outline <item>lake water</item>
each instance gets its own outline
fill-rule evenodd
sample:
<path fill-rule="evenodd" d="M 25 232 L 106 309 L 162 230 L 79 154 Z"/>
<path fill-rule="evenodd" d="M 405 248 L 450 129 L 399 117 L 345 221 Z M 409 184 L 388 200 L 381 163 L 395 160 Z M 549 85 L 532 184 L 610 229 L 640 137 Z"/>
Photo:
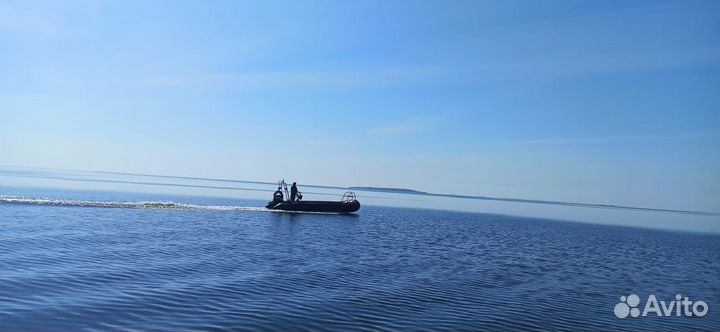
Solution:
<path fill-rule="evenodd" d="M 0 187 L 0 330 L 66 331 L 85 330 L 273 330 L 356 331 L 385 330 L 720 330 L 720 235 L 588 224 L 492 214 L 365 206 L 355 215 L 294 214 L 264 211 L 264 201 L 153 194 Z M 644 301 L 650 293 L 667 302 L 679 293 L 707 303 L 710 311 L 703 317 L 661 317 L 617 318 L 612 311 L 622 295 L 637 294 Z M 156 201 L 172 202 L 159 209 Z"/>

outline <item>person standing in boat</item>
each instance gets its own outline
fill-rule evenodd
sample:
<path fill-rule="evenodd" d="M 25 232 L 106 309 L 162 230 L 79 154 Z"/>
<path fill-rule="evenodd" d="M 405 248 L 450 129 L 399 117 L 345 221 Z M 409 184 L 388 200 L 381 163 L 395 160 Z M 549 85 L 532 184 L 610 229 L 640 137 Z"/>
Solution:
<path fill-rule="evenodd" d="M 294 181 L 291 187 L 291 202 L 294 202 L 299 200 L 302 199 L 302 196 L 298 191 L 296 183 Z"/>
<path fill-rule="evenodd" d="M 273 203 L 279 203 L 283 201 L 284 200 L 284 196 L 280 186 L 274 193 L 273 196 Z"/>

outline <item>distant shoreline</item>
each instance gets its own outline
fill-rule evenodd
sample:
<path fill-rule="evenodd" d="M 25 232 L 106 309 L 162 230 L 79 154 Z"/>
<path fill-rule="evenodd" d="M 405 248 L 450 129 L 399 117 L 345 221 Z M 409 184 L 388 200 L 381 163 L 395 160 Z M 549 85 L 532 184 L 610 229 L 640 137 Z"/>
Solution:
<path fill-rule="evenodd" d="M 421 194 L 426 195 L 429 193 L 410 189 L 398 188 L 394 188 L 374 187 L 354 186 L 352 187 L 348 187 L 348 189 L 355 190 L 369 191 L 378 192 L 398 193 L 411 194 Z"/>

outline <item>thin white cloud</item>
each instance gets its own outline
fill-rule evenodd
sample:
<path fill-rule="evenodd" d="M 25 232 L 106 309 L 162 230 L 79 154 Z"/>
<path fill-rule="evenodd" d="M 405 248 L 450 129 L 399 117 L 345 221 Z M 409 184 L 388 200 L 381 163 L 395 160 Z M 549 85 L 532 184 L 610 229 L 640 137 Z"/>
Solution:
<path fill-rule="evenodd" d="M 340 147 L 346 145 L 346 142 L 341 140 L 306 140 L 301 142 L 304 143 L 302 144 L 318 147 Z"/>
<path fill-rule="evenodd" d="M 637 52 L 615 51 L 598 52 L 560 51 L 547 53 L 533 57 L 487 61 L 473 65 L 424 66 L 420 65 L 377 68 L 369 68 L 361 70 L 311 71 L 283 71 L 210 73 L 206 72 L 170 74 L 152 77 L 145 80 L 146 85 L 157 87 L 215 89 L 225 89 L 247 91 L 275 89 L 346 90 L 382 88 L 401 86 L 435 86 L 453 84 L 470 84 L 479 82 L 539 80 L 560 79 L 564 77 L 652 71 L 671 68 L 702 66 L 720 64 L 720 47 L 709 47 L 651 52 Z"/>
<path fill-rule="evenodd" d="M 98 19 L 104 5 L 104 0 L 78 0 L 76 1 L 65 1 L 59 2 L 51 1 L 38 4 L 33 1 L 0 2 L 0 32 L 18 34 L 27 37 L 53 38 L 77 34 L 79 30 L 78 18 L 85 19 Z"/>
<path fill-rule="evenodd" d="M 479 147 L 496 148 L 556 148 L 580 146 L 585 147 L 589 146 L 610 145 L 649 144 L 660 144 L 661 142 L 678 141 L 704 141 L 720 135 L 720 131 L 703 131 L 701 132 L 693 132 L 669 133 L 666 135 L 613 135 L 603 136 L 551 138 L 527 139 L 505 140 L 487 141 L 478 145 Z"/>
<path fill-rule="evenodd" d="M 673 68 L 713 65 L 720 64 L 720 47 L 708 47 L 696 49 L 687 49 L 658 52 L 636 52 L 632 53 L 619 51 L 595 52 L 570 52 L 562 53 L 558 52 L 498 66 L 505 71 L 507 79 L 548 79 L 575 76 L 641 72 Z"/>
<path fill-rule="evenodd" d="M 394 86 L 400 84 L 429 83 L 447 74 L 450 69 L 430 66 L 411 66 L 409 67 L 373 68 L 362 70 L 313 71 L 284 71 L 250 72 L 204 73 L 197 73 L 175 74 L 153 77 L 146 80 L 146 84 L 153 86 L 168 87 L 208 87 L 243 90 L 255 90 L 284 88 L 297 89 L 350 89 Z"/>
<path fill-rule="evenodd" d="M 7 94 L 5 95 L 0 95 L 0 101 L 26 101 L 37 100 L 42 99 L 42 97 L 38 95 L 26 94 Z"/>
<path fill-rule="evenodd" d="M 382 125 L 369 129 L 367 133 L 371 135 L 382 136 L 408 136 L 418 134 L 436 129 L 445 123 L 445 119 L 435 116 L 419 116 L 392 123 Z"/>

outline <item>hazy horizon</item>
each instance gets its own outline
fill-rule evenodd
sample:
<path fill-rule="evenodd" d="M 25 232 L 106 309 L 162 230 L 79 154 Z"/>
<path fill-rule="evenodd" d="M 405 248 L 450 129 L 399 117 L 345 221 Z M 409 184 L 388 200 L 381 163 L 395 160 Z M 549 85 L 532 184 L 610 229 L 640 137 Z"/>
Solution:
<path fill-rule="evenodd" d="M 632 206 L 609 204 L 601 202 L 558 201 L 544 200 L 540 198 L 516 197 L 499 197 L 448 192 L 443 193 L 422 191 L 411 188 L 394 188 L 359 185 L 330 185 L 311 183 L 299 183 L 299 188 L 311 188 L 351 190 L 357 190 L 369 192 L 394 193 L 406 195 L 429 196 L 451 198 L 467 200 L 479 200 L 502 201 L 525 204 L 540 204 L 589 208 L 613 208 L 643 211 L 679 213 L 712 216 L 720 216 L 720 212 L 714 211 L 699 211 L 676 209 L 658 206 Z M 66 181 L 95 182 L 134 184 L 144 186 L 164 186 L 169 184 L 160 182 L 142 182 L 112 181 L 95 179 L 64 177 L 63 172 L 67 172 L 79 174 L 101 174 L 140 177 L 221 182 L 258 184 L 273 186 L 261 191 L 272 192 L 277 181 L 230 178 L 225 179 L 166 174 L 162 175 L 154 174 L 93 170 L 78 170 L 51 168 L 41 168 L 5 165 L 0 165 L 0 176 L 5 177 L 47 179 Z M 240 188 L 203 186 L 207 189 L 236 189 L 242 191 L 247 189 Z M 68 184 L 57 188 L 73 189 L 72 185 Z M 193 185 L 182 185 L 170 184 L 174 186 L 181 186 L 193 187 Z M 295 182 L 291 179 L 282 179 L 288 183 Z M 109 188 L 98 187 L 97 190 L 108 190 Z M 41 172 L 33 173 L 39 171 L 50 171 L 45 175 Z M 149 192 L 146 190 L 138 190 L 137 192 Z M 314 193 L 324 195 L 324 193 Z"/>
<path fill-rule="evenodd" d="M 266 210 L 261 207 L 271 196 L 276 184 L 271 182 L 246 181 L 239 179 L 213 179 L 159 175 L 48 169 L 17 169 L 0 167 L 0 181 L 3 185 L 0 194 L 0 202 L 11 203 L 18 199 L 29 204 L 46 204 L 47 200 L 56 201 L 50 205 L 88 206 L 114 204 L 125 206 L 124 201 L 108 201 L 108 197 L 114 197 L 114 193 L 123 193 L 131 195 L 142 195 L 145 201 L 183 204 L 201 197 L 230 199 L 233 203 L 224 208 L 257 210 Z M 363 206 L 379 206 L 479 213 L 484 216 L 497 214 L 501 215 L 609 225 L 710 233 L 720 233 L 719 213 L 715 211 L 691 211 L 680 209 L 669 209 L 657 206 L 609 206 L 599 202 L 571 202 L 536 200 L 519 197 L 466 196 L 450 194 L 388 192 L 353 189 Z M 307 200 L 339 200 L 348 189 L 344 187 L 319 186 L 315 184 L 299 183 L 299 187 Z M 94 193 L 98 197 L 104 197 L 100 202 L 92 201 L 78 202 L 71 198 L 84 193 Z M 248 199 L 259 201 L 250 203 Z"/>

